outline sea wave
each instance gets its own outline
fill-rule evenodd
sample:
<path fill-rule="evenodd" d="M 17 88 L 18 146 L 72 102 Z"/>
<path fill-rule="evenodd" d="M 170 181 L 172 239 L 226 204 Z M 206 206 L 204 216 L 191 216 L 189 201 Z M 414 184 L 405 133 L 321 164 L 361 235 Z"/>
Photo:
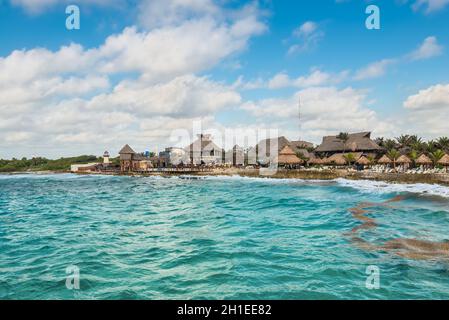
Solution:
<path fill-rule="evenodd" d="M 207 180 L 222 180 L 239 181 L 256 182 L 279 183 L 290 183 L 294 182 L 299 183 L 304 183 L 323 184 L 323 183 L 327 184 L 332 181 L 330 180 L 304 179 L 296 178 L 275 178 L 268 176 L 250 177 L 246 176 L 234 175 L 212 175 L 203 177 Z"/>
<path fill-rule="evenodd" d="M 365 180 L 350 180 L 342 178 L 339 178 L 334 180 L 338 185 L 346 187 L 350 187 L 356 189 L 361 192 L 372 193 L 404 193 L 404 192 L 417 194 L 421 195 L 438 196 L 446 198 L 449 198 L 449 187 L 444 186 L 435 184 L 426 184 L 422 183 L 414 184 L 407 184 L 391 183 L 379 181 Z"/>

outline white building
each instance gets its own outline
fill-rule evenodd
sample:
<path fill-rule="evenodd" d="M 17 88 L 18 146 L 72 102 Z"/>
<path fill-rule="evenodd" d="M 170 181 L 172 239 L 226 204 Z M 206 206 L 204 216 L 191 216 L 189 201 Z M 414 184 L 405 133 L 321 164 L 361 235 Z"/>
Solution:
<path fill-rule="evenodd" d="M 197 165 L 205 164 L 210 165 L 222 164 L 224 159 L 224 153 L 223 149 L 216 145 L 212 140 L 211 135 L 207 134 L 199 134 L 198 139 L 183 150 L 188 154 L 190 163 Z"/>

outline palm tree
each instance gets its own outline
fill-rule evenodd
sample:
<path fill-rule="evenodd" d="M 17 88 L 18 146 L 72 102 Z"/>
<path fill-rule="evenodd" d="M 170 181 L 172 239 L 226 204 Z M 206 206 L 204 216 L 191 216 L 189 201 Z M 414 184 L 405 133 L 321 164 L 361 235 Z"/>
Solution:
<path fill-rule="evenodd" d="M 393 161 L 394 169 L 396 169 L 396 161 L 401 155 L 396 149 L 392 149 L 388 151 L 387 156 Z"/>
<path fill-rule="evenodd" d="M 433 140 L 431 140 L 427 142 L 424 147 L 426 152 L 431 154 L 438 150 L 437 147 L 437 143 Z"/>
<path fill-rule="evenodd" d="M 439 149 L 439 150 L 436 151 L 431 154 L 431 157 L 435 165 L 438 161 L 442 159 L 445 154 L 445 152 Z"/>
<path fill-rule="evenodd" d="M 415 168 L 416 164 L 416 161 L 418 157 L 418 152 L 416 150 L 412 150 L 409 154 L 409 158 L 413 161 L 413 165 Z"/>
<path fill-rule="evenodd" d="M 348 165 L 350 165 L 356 161 L 354 154 L 350 153 L 346 155 L 344 155 L 345 160 L 346 160 Z"/>
<path fill-rule="evenodd" d="M 383 147 L 384 147 L 388 150 L 395 149 L 397 148 L 397 144 L 395 140 L 391 139 L 387 139 L 384 143 Z"/>
<path fill-rule="evenodd" d="M 437 139 L 437 143 L 439 147 L 440 148 L 444 151 L 449 151 L 449 138 L 447 137 L 441 137 Z"/>
<path fill-rule="evenodd" d="M 410 136 L 408 135 L 401 135 L 401 136 L 396 138 L 396 140 L 401 148 L 406 147 L 409 145 L 410 141 Z"/>
<path fill-rule="evenodd" d="M 411 145 L 415 143 L 422 143 L 423 141 L 423 139 L 417 135 L 411 135 L 409 139 L 409 145 Z"/>
<path fill-rule="evenodd" d="M 344 150 L 343 150 L 344 152 L 343 153 L 347 152 L 346 151 L 346 146 L 347 142 L 349 139 L 349 133 L 345 132 L 340 132 L 338 136 L 336 137 L 339 139 L 343 142 L 344 146 Z"/>

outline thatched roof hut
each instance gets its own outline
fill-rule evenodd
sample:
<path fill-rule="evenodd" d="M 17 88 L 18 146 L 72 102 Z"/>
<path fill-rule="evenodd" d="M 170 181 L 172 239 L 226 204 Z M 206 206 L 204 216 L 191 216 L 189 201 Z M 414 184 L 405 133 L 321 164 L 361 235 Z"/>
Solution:
<path fill-rule="evenodd" d="M 384 155 L 376 162 L 379 164 L 390 164 L 394 162 L 388 157 L 389 156 Z"/>
<path fill-rule="evenodd" d="M 321 145 L 316 148 L 315 152 L 332 153 L 341 153 L 349 151 L 356 152 L 377 152 L 383 150 L 380 146 L 371 139 L 371 132 L 362 132 L 360 133 L 349 134 L 346 143 L 337 136 L 328 136 L 324 137 Z"/>
<path fill-rule="evenodd" d="M 335 154 L 330 157 L 326 159 L 326 164 L 341 165 L 345 165 L 347 164 L 347 160 L 345 158 L 343 154 Z"/>
<path fill-rule="evenodd" d="M 396 161 L 396 163 L 401 164 L 408 164 L 412 163 L 412 160 L 405 155 L 401 155 Z"/>
<path fill-rule="evenodd" d="M 134 154 L 136 153 L 127 143 L 119 152 L 119 154 Z"/>
<path fill-rule="evenodd" d="M 367 157 L 363 156 L 361 157 L 357 160 L 357 164 L 362 165 L 370 165 L 371 163 L 371 162 Z"/>
<path fill-rule="evenodd" d="M 313 165 L 320 165 L 326 163 L 322 160 L 324 159 L 316 158 L 311 158 L 308 162 L 308 164 Z"/>
<path fill-rule="evenodd" d="M 432 165 L 433 163 L 433 162 L 429 157 L 424 154 L 423 154 L 416 160 L 416 164 L 421 165 Z"/>
<path fill-rule="evenodd" d="M 304 162 L 302 159 L 298 158 L 294 151 L 288 146 L 285 146 L 280 152 L 278 157 L 277 158 L 277 163 L 280 165 L 290 165 L 303 164 Z"/>
<path fill-rule="evenodd" d="M 445 154 L 437 163 L 441 165 L 446 166 L 446 167 L 449 166 L 449 155 Z"/>

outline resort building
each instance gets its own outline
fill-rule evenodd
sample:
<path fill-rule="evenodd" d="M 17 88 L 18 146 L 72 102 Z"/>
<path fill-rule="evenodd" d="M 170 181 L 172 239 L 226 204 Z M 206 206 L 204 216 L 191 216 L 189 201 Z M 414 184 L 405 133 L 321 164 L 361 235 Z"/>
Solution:
<path fill-rule="evenodd" d="M 283 149 L 288 146 L 290 150 L 296 154 L 300 153 L 309 158 L 313 157 L 308 150 L 314 147 L 313 143 L 308 142 L 304 141 L 289 141 L 286 137 L 282 136 L 281 137 L 269 139 L 265 139 L 261 141 L 253 148 L 249 152 L 248 158 L 252 159 L 256 157 L 258 162 L 262 164 L 268 164 L 273 158 L 278 156 Z"/>
<path fill-rule="evenodd" d="M 316 153 L 319 153 L 328 157 L 335 154 L 354 153 L 375 155 L 384 150 L 378 144 L 371 139 L 371 132 L 362 132 L 360 133 L 348 134 L 348 139 L 345 141 L 341 139 L 337 136 L 325 136 L 323 139 L 322 144 L 318 146 L 315 150 Z"/>
<path fill-rule="evenodd" d="M 297 168 L 300 165 L 304 164 L 304 161 L 297 157 L 296 153 L 293 151 L 291 147 L 287 145 L 280 152 L 278 157 L 276 158 L 275 163 L 277 163 L 279 167 L 293 168 Z"/>
<path fill-rule="evenodd" d="M 164 167 L 176 166 L 185 164 L 189 164 L 189 158 L 185 150 L 181 148 L 171 147 L 170 147 L 159 153 L 159 166 Z"/>
<path fill-rule="evenodd" d="M 127 143 L 120 151 L 119 153 L 120 157 L 120 169 L 122 172 L 133 171 L 139 171 L 140 169 L 140 161 L 145 160 L 144 156 L 135 152 Z"/>
<path fill-rule="evenodd" d="M 225 160 L 225 164 L 235 166 L 233 167 L 244 166 L 245 164 L 245 152 L 243 148 L 237 145 L 235 145 L 232 149 L 226 152 Z"/>
<path fill-rule="evenodd" d="M 199 134 L 198 139 L 184 149 L 188 156 L 188 158 L 191 164 L 198 165 L 206 164 L 208 165 L 221 164 L 224 162 L 224 158 L 225 154 L 222 148 L 216 145 L 212 140 L 212 136 L 208 134 Z"/>

